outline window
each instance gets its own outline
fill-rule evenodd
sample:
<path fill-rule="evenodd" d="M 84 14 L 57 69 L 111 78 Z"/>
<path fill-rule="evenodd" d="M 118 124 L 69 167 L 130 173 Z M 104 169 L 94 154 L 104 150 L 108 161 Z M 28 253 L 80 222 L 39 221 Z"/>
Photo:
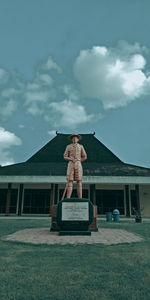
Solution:
<path fill-rule="evenodd" d="M 23 213 L 28 214 L 49 214 L 50 198 L 50 194 L 51 190 L 37 189 L 25 189 L 24 192 L 24 202 Z"/>
<path fill-rule="evenodd" d="M 7 193 L 7 189 L 0 189 L 0 213 L 3 214 L 6 212 L 6 205 Z"/>
<path fill-rule="evenodd" d="M 11 189 L 10 192 L 11 192 L 10 199 L 9 213 L 16 213 L 17 204 L 18 190 L 16 189 Z M 6 212 L 6 205 L 7 197 L 8 189 L 0 189 L 0 213 L 3 214 Z"/>
<path fill-rule="evenodd" d="M 118 209 L 120 212 L 120 214 L 124 214 L 124 191 L 122 190 L 96 190 L 96 204 L 98 207 L 98 214 L 104 214 L 107 212 L 113 212 L 114 209 Z"/>

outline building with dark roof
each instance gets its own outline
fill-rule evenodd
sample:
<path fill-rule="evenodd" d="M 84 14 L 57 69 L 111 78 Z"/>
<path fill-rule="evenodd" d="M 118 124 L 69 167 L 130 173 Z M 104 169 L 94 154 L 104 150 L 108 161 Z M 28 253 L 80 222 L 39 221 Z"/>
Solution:
<path fill-rule="evenodd" d="M 63 157 L 66 146 L 69 142 L 67 134 L 56 133 L 56 136 L 25 162 L 2 167 L 0 169 L 0 214 L 11 215 L 9 214 L 26 215 L 51 215 L 52 206 L 57 204 L 60 199 L 66 184 L 66 175 L 67 163 Z M 133 212 L 133 207 L 137 209 L 144 208 L 143 213 L 144 216 L 150 216 L 150 204 L 149 200 L 150 190 L 150 169 L 129 164 L 123 162 L 92 134 L 82 134 L 82 140 L 81 142 L 86 150 L 88 158 L 83 164 L 84 175 L 83 178 L 83 197 L 88 198 L 98 207 L 98 214 L 104 214 L 108 211 L 112 211 L 117 207 L 120 211 L 121 215 L 130 216 Z M 76 196 L 76 184 L 74 184 L 74 190 L 72 196 Z"/>

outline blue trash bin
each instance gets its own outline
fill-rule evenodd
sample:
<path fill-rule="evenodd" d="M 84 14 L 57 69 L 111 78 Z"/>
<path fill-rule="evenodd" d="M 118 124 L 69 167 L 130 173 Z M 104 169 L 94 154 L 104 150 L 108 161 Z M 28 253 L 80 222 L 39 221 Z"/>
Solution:
<path fill-rule="evenodd" d="M 118 209 L 114 209 L 113 212 L 113 218 L 114 222 L 119 222 L 120 218 L 120 213 Z"/>
<path fill-rule="evenodd" d="M 112 220 L 112 212 L 106 212 L 106 220 L 107 222 L 111 222 Z"/>

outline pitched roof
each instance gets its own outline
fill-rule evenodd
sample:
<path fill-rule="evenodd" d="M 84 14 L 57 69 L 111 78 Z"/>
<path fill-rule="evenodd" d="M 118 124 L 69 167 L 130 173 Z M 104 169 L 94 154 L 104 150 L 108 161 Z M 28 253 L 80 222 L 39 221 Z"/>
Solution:
<path fill-rule="evenodd" d="M 54 138 L 49 142 L 42 148 L 29 159 L 26 161 L 29 162 L 41 163 L 46 162 L 64 162 L 63 154 L 67 145 L 71 143 L 68 139 L 68 134 L 62 134 L 58 133 L 56 137 Z M 94 134 L 82 134 L 82 138 L 81 143 L 84 146 L 88 156 L 88 162 L 107 163 L 116 163 L 121 162 L 119 158 L 114 155 L 111 151 L 94 136 Z"/>
<path fill-rule="evenodd" d="M 6 166 L 0 168 L 0 175 L 18 175 L 23 176 L 27 175 L 30 176 L 35 175 L 40 176 L 45 175 L 58 176 L 62 176 L 66 174 L 67 162 L 64 161 L 63 156 L 65 149 L 69 142 L 68 138 L 68 134 L 62 134 L 58 133 L 55 137 L 36 153 L 30 158 L 25 162 L 17 164 Z M 127 164 L 122 162 L 119 158 L 115 155 L 92 134 L 82 134 L 82 139 L 81 144 L 84 146 L 88 156 L 88 160 L 83 163 L 84 175 L 87 176 L 150 176 L 150 169 Z"/>

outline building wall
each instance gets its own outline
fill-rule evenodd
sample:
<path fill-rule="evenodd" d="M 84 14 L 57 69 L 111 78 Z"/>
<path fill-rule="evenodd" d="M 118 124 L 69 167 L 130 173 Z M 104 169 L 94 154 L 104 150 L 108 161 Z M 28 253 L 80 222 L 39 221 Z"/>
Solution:
<path fill-rule="evenodd" d="M 8 192 L 8 190 L 9 184 L 5 183 L 7 184 L 0 184 L 0 214 L 5 215 L 9 215 L 10 212 L 12 215 L 16 215 L 18 207 L 18 200 L 19 192 L 18 194 L 19 185 L 17 184 L 11 184 L 11 192 Z"/>
<path fill-rule="evenodd" d="M 23 191 L 21 199 L 20 198 L 20 184 L 17 183 L 13 184 L 15 183 L 11 184 L 11 194 L 13 190 L 16 190 L 17 192 L 17 197 L 15 207 L 12 208 L 14 201 L 12 198 L 12 196 L 10 196 L 10 201 L 9 206 L 8 203 L 7 196 L 5 193 L 7 193 L 8 188 L 8 184 L 0 184 L 0 191 L 1 192 L 1 190 L 5 190 L 7 192 L 3 193 L 3 197 L 1 193 L 0 193 L 0 214 L 4 215 L 7 214 L 7 215 L 12 214 L 10 215 L 16 214 L 14 215 L 19 214 L 23 215 L 24 205 L 24 191 L 29 190 L 48 190 L 49 196 L 49 200 L 50 198 L 51 188 L 51 184 L 24 184 L 23 187 Z M 35 214 L 36 216 L 37 214 L 41 215 L 40 210 L 39 208 L 39 214 L 37 211 Z M 49 212 L 47 208 L 47 215 L 49 215 Z M 37 202 L 39 202 L 39 199 L 37 199 Z M 10 208 L 11 209 L 8 209 L 8 205 Z M 22 203 L 19 203 L 19 199 L 20 201 Z M 19 212 L 20 210 L 20 214 Z M 34 213 L 32 214 L 34 215 Z M 50 200 L 49 201 L 50 203 Z"/>
<path fill-rule="evenodd" d="M 142 216 L 145 217 L 150 217 L 150 185 L 141 185 L 140 188 L 140 202 L 141 208 L 144 208 L 142 212 Z"/>
<path fill-rule="evenodd" d="M 144 217 L 150 217 L 150 185 L 140 185 L 139 188 L 139 192 L 140 204 L 141 208 L 143 207 L 144 209 L 142 213 L 143 218 Z M 97 191 L 100 190 L 122 190 L 124 194 L 124 208 L 125 214 L 123 215 L 126 215 L 126 200 L 125 185 L 123 184 L 95 184 L 95 188 Z M 23 188 L 23 192 L 25 189 L 34 189 L 38 190 L 43 189 L 51 190 L 52 186 L 49 182 L 49 184 L 40 183 L 42 184 L 31 184 L 27 183 L 29 184 L 24 184 Z M 129 205 L 130 215 L 134 214 L 133 213 L 132 206 L 133 208 L 133 200 L 131 196 L 132 192 L 135 192 L 135 185 L 133 185 L 135 184 L 129 185 Z M 14 183 L 11 186 L 12 189 L 16 189 L 18 190 L 18 194 L 16 210 L 16 214 L 18 213 L 19 201 L 19 192 L 20 184 Z M 64 190 L 65 186 L 65 184 L 58 184 L 56 199 L 57 197 L 55 205 L 56 204 L 57 204 L 60 199 L 60 190 Z M 83 184 L 83 189 L 84 189 L 89 192 L 87 193 L 89 199 L 90 197 L 90 185 L 88 184 Z M 0 189 L 8 189 L 8 184 L 0 184 Z M 23 210 L 24 200 L 24 191 L 23 193 L 22 199 L 21 210 L 21 214 Z M 76 184 L 74 184 L 74 191 L 76 188 Z M 53 200 L 54 202 L 54 198 L 53 196 Z"/>

